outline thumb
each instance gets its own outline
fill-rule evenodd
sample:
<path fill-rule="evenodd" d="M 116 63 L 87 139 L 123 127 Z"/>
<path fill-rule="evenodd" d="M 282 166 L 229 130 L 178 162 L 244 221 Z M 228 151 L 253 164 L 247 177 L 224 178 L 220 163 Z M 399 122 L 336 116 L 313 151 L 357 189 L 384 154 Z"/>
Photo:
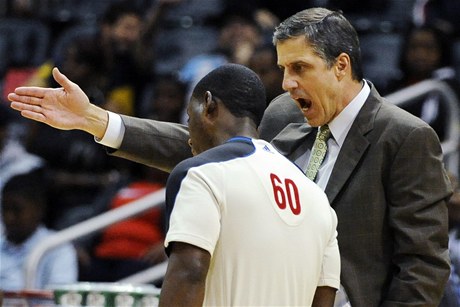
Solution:
<path fill-rule="evenodd" d="M 57 83 L 63 87 L 66 92 L 70 92 L 72 87 L 75 85 L 73 82 L 68 79 L 65 75 L 61 73 L 57 67 L 54 67 L 52 71 L 53 78 L 54 78 Z"/>

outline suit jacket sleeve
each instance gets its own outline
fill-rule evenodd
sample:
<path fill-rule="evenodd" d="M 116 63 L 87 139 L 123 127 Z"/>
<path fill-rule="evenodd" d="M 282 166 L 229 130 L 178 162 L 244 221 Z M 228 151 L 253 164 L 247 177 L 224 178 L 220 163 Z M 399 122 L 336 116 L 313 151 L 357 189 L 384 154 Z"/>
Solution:
<path fill-rule="evenodd" d="M 108 150 L 110 154 L 143 164 L 169 172 L 181 161 L 192 156 L 190 148 L 188 144 L 189 134 L 187 126 L 175 123 L 164 122 L 121 115 L 126 130 L 120 149 L 113 151 Z M 297 106 L 287 93 L 276 97 L 266 111 L 259 127 L 260 137 L 266 140 L 270 140 L 290 123 L 305 123 L 305 119 Z"/>
<path fill-rule="evenodd" d="M 447 174 L 439 169 L 443 167 L 439 162 L 442 155 L 437 137 L 430 128 L 421 126 L 415 129 L 407 136 L 396 154 L 391 169 L 387 192 L 390 204 L 389 211 L 389 222 L 394 231 L 394 250 L 392 261 L 398 269 L 394 273 L 387 296 L 385 297 L 384 306 L 404 306 L 421 304 L 425 306 L 437 306 L 449 274 L 448 238 L 447 233 L 448 224 L 446 202 L 449 196 Z"/>
<path fill-rule="evenodd" d="M 187 126 L 175 123 L 164 122 L 121 115 L 125 128 L 125 134 L 120 148 L 110 153 L 110 154 L 153 167 L 164 171 L 169 172 L 181 161 L 192 156 L 191 150 L 188 144 L 189 135 Z"/>

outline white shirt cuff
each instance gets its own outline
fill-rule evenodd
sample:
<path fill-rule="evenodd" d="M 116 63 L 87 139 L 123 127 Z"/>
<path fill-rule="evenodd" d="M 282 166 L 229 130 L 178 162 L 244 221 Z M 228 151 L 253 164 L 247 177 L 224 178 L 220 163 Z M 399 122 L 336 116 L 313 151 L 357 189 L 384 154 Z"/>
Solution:
<path fill-rule="evenodd" d="M 105 146 L 116 149 L 120 148 L 124 135 L 125 131 L 125 127 L 120 115 L 112 112 L 108 111 L 108 125 L 105 133 L 102 139 L 94 138 L 96 142 Z"/>

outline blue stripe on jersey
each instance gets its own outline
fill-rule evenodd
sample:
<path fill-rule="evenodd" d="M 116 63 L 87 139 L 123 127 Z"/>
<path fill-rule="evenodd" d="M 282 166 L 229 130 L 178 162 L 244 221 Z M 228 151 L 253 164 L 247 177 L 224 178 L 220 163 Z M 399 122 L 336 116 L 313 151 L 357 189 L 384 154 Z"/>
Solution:
<path fill-rule="evenodd" d="M 186 176 L 190 168 L 197 167 L 210 163 L 222 162 L 251 155 L 255 152 L 255 147 L 251 139 L 246 137 L 235 137 L 230 139 L 225 143 L 205 151 L 198 155 L 183 161 L 174 168 L 168 178 L 166 189 L 166 206 L 165 219 L 166 217 L 165 225 L 166 227 L 165 234 L 169 228 L 169 220 L 175 201 L 178 192 L 182 181 Z"/>

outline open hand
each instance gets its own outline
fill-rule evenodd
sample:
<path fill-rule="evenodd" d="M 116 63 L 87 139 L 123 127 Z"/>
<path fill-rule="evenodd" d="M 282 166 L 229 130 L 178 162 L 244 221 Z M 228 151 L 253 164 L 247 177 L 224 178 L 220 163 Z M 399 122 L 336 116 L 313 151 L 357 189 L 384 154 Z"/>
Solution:
<path fill-rule="evenodd" d="M 52 72 L 55 81 L 63 87 L 59 88 L 25 87 L 17 87 L 14 92 L 9 94 L 8 98 L 11 102 L 11 108 L 21 112 L 22 116 L 36 121 L 45 123 L 55 128 L 63 130 L 79 129 L 90 133 L 98 137 L 103 137 L 107 123 L 107 116 L 106 111 L 90 103 L 88 97 L 79 86 L 71 81 L 55 67 Z"/>

